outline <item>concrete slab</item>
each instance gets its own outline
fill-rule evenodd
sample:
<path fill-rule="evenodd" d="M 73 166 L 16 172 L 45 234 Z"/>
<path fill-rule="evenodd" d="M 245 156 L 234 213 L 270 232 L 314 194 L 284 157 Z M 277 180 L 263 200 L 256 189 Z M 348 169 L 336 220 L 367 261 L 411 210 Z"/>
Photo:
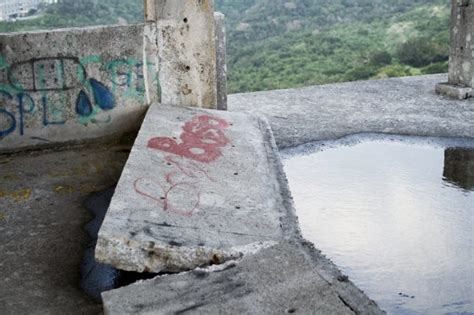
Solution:
<path fill-rule="evenodd" d="M 264 115 L 269 119 L 279 149 L 292 147 L 313 141 L 332 140 L 356 133 L 376 133 L 441 137 L 474 137 L 474 98 L 462 101 L 435 94 L 436 83 L 447 81 L 447 74 L 433 75 L 354 82 L 307 87 L 298 89 L 279 90 L 229 95 L 229 110 Z"/>
<path fill-rule="evenodd" d="M 183 313 L 196 314 L 319 314 L 383 314 L 372 301 L 368 299 L 344 277 L 339 277 L 338 285 L 326 280 L 318 273 L 316 265 L 306 250 L 297 242 L 286 242 L 261 251 L 255 255 L 245 257 L 238 263 L 234 262 L 221 266 L 221 270 L 210 271 L 201 269 L 172 276 L 162 276 L 151 280 L 140 282 L 124 288 L 103 293 L 104 308 L 105 314 L 179 314 Z M 355 289 L 351 294 L 353 300 L 347 300 L 341 290 L 342 285 L 347 292 L 351 288 Z"/>
<path fill-rule="evenodd" d="M 82 204 L 91 193 L 116 185 L 129 153 L 130 146 L 94 144 L 90 146 L 65 148 L 61 151 L 40 151 L 11 155 L 0 155 L 0 313 L 4 315 L 13 314 L 100 314 L 102 310 L 101 304 L 87 296 L 80 287 L 80 271 L 85 249 L 89 241 L 84 226 L 93 217 Z"/>
<path fill-rule="evenodd" d="M 252 250 L 266 242 L 278 241 L 298 230 L 290 195 L 271 130 L 265 120 L 245 114 L 155 105 L 150 108 L 126 165 L 100 232 L 95 256 L 100 262 L 112 265 L 122 270 L 142 272 L 178 272 L 227 261 L 241 257 L 245 251 Z"/>

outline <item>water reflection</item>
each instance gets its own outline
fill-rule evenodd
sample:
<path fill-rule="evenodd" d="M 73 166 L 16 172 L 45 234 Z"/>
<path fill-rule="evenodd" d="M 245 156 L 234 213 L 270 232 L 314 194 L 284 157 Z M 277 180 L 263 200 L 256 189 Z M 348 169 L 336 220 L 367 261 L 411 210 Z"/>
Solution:
<path fill-rule="evenodd" d="M 443 175 L 446 181 L 453 183 L 459 187 L 464 189 L 474 191 L 474 149 L 460 148 L 449 148 L 445 150 L 444 174 Z"/>
<path fill-rule="evenodd" d="M 295 201 L 303 234 L 349 275 L 354 282 L 389 313 L 400 314 L 441 314 L 474 313 L 474 261 L 473 257 L 474 211 L 474 142 L 466 142 L 467 148 L 449 148 L 458 145 L 447 143 L 398 138 L 392 139 L 355 138 L 334 143 L 318 143 L 310 149 L 289 150 L 284 156 L 285 167 Z"/>

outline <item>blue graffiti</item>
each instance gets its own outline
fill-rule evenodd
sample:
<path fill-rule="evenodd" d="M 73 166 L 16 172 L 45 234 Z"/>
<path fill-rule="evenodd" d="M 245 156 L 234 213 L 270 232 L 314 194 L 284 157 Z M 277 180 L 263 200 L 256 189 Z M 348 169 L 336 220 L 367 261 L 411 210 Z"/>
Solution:
<path fill-rule="evenodd" d="M 33 99 L 29 94 L 24 93 L 20 93 L 17 95 L 18 101 L 18 107 L 20 119 L 19 120 L 19 127 L 20 135 L 24 135 L 24 119 L 25 113 L 30 114 L 34 113 L 35 107 L 35 103 Z M 25 106 L 26 102 L 29 102 L 29 106 L 27 109 Z"/>
<path fill-rule="evenodd" d="M 81 90 L 78 96 L 76 103 L 76 112 L 79 116 L 86 117 L 90 116 L 93 112 L 93 107 L 90 99 L 88 95 L 82 90 Z"/>
<path fill-rule="evenodd" d="M 48 100 L 46 96 L 42 96 L 41 101 L 42 99 L 43 111 L 43 124 L 44 126 L 55 125 L 63 125 L 67 122 L 65 120 L 59 121 L 50 121 L 48 117 Z"/>
<path fill-rule="evenodd" d="M 16 127 L 16 120 L 14 115 L 9 112 L 4 108 L 0 108 L 0 114 L 1 114 L 5 115 L 10 122 L 10 126 L 3 130 L 0 130 L 0 138 L 4 137 L 8 135 L 14 131 Z M 3 91 L 0 90 L 0 95 L 5 99 L 12 100 L 13 98 L 11 94 L 7 92 Z"/>
<path fill-rule="evenodd" d="M 93 92 L 95 102 L 101 109 L 105 111 L 113 109 L 115 106 L 115 98 L 114 96 L 106 86 L 100 82 L 94 79 L 90 79 L 89 82 Z"/>

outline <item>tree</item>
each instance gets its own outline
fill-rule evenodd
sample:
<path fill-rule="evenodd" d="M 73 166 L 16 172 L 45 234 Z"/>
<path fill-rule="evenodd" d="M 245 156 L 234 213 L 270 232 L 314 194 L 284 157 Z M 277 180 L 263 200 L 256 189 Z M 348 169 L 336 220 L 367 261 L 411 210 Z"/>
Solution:
<path fill-rule="evenodd" d="M 401 63 L 415 67 L 423 67 L 428 65 L 434 60 L 435 60 L 438 54 L 437 47 L 433 42 L 426 38 L 412 38 L 407 41 L 398 47 L 397 52 L 397 57 Z"/>
<path fill-rule="evenodd" d="M 376 51 L 378 52 L 373 52 L 369 57 L 369 62 L 371 65 L 378 66 L 383 66 L 388 65 L 392 63 L 392 57 L 388 52 L 384 51 Z"/>

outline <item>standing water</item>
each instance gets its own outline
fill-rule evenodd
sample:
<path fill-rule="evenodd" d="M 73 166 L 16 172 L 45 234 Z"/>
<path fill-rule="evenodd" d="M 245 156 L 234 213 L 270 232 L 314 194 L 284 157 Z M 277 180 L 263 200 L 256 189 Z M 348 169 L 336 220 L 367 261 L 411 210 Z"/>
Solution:
<path fill-rule="evenodd" d="M 283 155 L 285 167 L 294 199 L 303 235 L 326 255 L 382 308 L 391 314 L 474 314 L 474 141 L 364 135 L 354 136 L 331 142 L 320 142 L 284 151 Z"/>

